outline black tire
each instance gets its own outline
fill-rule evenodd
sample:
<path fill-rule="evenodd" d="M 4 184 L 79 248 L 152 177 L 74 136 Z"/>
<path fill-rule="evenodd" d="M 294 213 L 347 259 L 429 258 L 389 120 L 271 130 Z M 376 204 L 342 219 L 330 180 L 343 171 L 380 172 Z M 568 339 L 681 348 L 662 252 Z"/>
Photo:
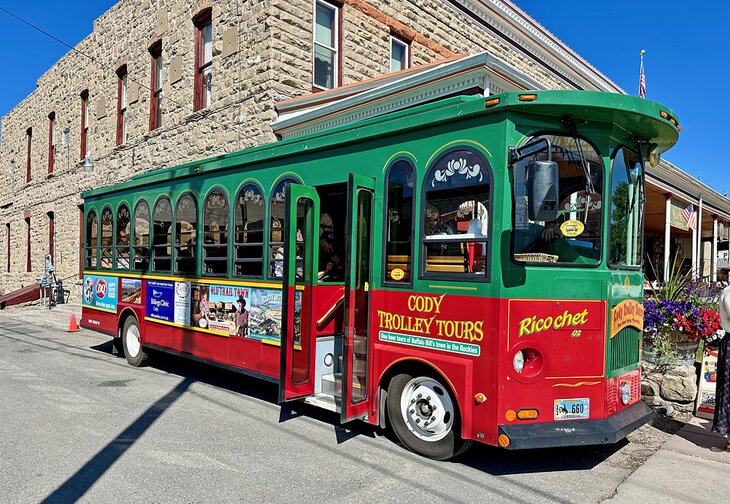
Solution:
<path fill-rule="evenodd" d="M 440 385 L 440 392 L 448 398 L 453 406 L 453 417 L 450 428 L 445 436 L 433 441 L 429 441 L 415 435 L 406 423 L 401 407 L 401 401 L 405 388 L 413 381 L 414 377 L 408 374 L 399 374 L 392 378 L 389 384 L 386 405 L 389 423 L 395 435 L 408 449 L 425 457 L 437 460 L 445 460 L 455 457 L 467 450 L 471 443 L 462 439 L 459 435 L 460 429 L 458 406 L 449 390 L 441 384 L 441 380 L 432 376 L 419 376 L 416 380 L 430 380 Z"/>
<path fill-rule="evenodd" d="M 140 335 L 139 326 L 136 319 L 130 316 L 126 320 L 123 327 L 121 337 L 125 356 L 129 364 L 135 367 L 140 367 L 148 365 L 149 358 L 143 347 L 140 344 L 135 347 L 138 348 L 136 355 L 133 354 L 135 346 L 134 346 L 132 341 L 129 341 L 129 338 L 135 338 L 135 328 L 136 330 L 136 335 Z M 130 352 L 129 346 L 133 344 L 133 350 Z"/>

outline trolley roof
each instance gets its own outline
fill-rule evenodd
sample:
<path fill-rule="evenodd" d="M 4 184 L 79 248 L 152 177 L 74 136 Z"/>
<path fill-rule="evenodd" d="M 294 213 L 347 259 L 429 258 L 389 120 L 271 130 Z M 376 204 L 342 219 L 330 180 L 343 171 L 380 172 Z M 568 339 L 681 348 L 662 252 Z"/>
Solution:
<path fill-rule="evenodd" d="M 679 124 L 673 111 L 656 102 L 642 98 L 606 92 L 561 90 L 507 92 L 487 97 L 471 96 L 458 96 L 391 113 L 333 129 L 247 149 L 136 175 L 124 182 L 83 192 L 82 198 L 92 198 L 122 190 L 128 190 L 162 182 L 168 183 L 174 180 L 264 162 L 269 162 L 337 146 L 346 143 L 361 142 L 403 131 L 410 131 L 440 123 L 498 113 L 521 113 L 559 117 L 565 116 L 573 119 L 610 124 L 624 131 L 626 137 L 637 137 L 658 145 L 661 153 L 671 148 L 678 140 Z M 529 102 L 524 98 L 535 96 Z"/>

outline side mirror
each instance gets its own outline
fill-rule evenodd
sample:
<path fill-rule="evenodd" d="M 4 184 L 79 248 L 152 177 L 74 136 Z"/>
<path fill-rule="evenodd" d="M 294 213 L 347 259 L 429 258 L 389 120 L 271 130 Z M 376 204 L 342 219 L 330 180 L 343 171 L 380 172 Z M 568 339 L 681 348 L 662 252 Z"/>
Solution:
<path fill-rule="evenodd" d="M 558 215 L 558 166 L 556 162 L 552 161 L 531 161 L 527 167 L 527 179 L 528 213 L 529 219 L 533 221 L 554 221 Z"/>

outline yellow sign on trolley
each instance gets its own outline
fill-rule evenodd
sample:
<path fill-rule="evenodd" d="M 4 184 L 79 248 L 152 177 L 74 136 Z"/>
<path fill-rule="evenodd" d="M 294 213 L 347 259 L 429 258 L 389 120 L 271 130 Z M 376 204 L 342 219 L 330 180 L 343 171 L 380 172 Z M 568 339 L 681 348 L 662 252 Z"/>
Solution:
<path fill-rule="evenodd" d="M 571 238 L 576 237 L 582 234 L 585 228 L 584 224 L 580 220 L 572 219 L 566 221 L 561 224 L 560 229 L 561 233 L 566 237 Z"/>
<path fill-rule="evenodd" d="M 644 308 L 642 304 L 634 300 L 627 299 L 619 303 L 611 309 L 610 332 L 611 339 L 619 332 L 626 327 L 631 326 L 643 332 L 644 314 Z"/>

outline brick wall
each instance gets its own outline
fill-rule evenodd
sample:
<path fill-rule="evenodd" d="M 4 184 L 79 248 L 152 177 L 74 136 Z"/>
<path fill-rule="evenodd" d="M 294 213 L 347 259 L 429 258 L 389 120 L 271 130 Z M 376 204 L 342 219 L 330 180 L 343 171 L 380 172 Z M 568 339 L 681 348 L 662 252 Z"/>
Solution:
<path fill-rule="evenodd" d="M 56 264 L 59 277 L 73 277 L 78 271 L 80 191 L 121 181 L 135 174 L 276 140 L 269 125 L 276 117 L 275 100 L 312 92 L 312 44 L 313 0 L 254 0 L 224 1 L 174 0 L 122 0 L 94 22 L 94 31 L 39 78 L 36 89 L 2 119 L 3 142 L 0 151 L 0 224 L 11 223 L 11 273 L 6 273 L 6 251 L 4 231 L 0 251 L 0 293 L 34 282 L 43 265 L 43 255 L 48 249 L 48 209 L 52 207 L 56 217 Z M 342 0 L 342 84 L 348 84 L 389 72 L 390 33 L 411 40 L 412 63 L 417 65 L 458 53 L 487 50 L 552 88 L 568 87 L 568 83 L 542 67 L 524 51 L 514 47 L 455 9 L 451 0 Z M 194 16 L 205 8 L 212 8 L 213 46 L 213 86 L 211 107 L 193 113 Z M 151 58 L 147 48 L 160 39 L 162 43 L 163 73 L 162 127 L 149 132 Z M 128 76 L 127 143 L 116 147 L 117 67 L 127 65 Z M 89 89 L 88 156 L 97 163 L 93 174 L 81 169 L 80 148 L 81 91 Z M 56 160 L 53 176 L 48 176 L 48 114 L 53 111 L 57 122 Z M 26 274 L 25 259 L 26 239 L 24 213 L 31 212 L 33 272 Z M 32 181 L 25 184 L 26 129 L 33 127 Z M 70 144 L 63 145 L 63 131 L 70 130 Z M 15 173 L 9 170 L 11 160 L 15 160 Z"/>

